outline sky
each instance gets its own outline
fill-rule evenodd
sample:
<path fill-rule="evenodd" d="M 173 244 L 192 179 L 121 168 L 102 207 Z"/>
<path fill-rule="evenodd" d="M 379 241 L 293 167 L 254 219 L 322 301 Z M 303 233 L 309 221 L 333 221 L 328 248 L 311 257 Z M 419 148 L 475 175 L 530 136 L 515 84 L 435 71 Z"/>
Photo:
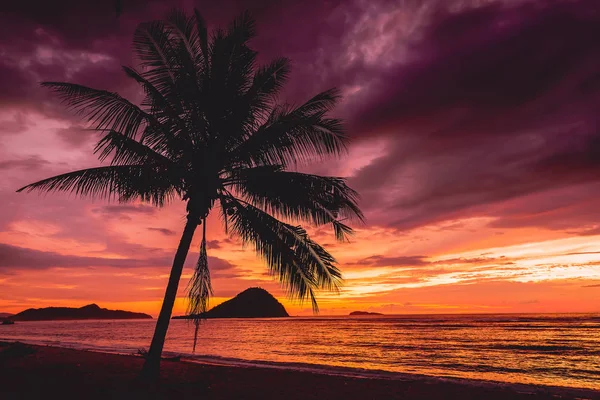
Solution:
<path fill-rule="evenodd" d="M 279 100 L 296 104 L 323 90 L 336 86 L 344 96 L 334 115 L 343 118 L 352 141 L 346 156 L 310 166 L 312 172 L 345 177 L 360 194 L 366 223 L 354 225 L 355 234 L 349 243 L 337 243 L 330 229 L 312 229 L 312 235 L 336 257 L 346 280 L 340 293 L 319 292 L 318 298 L 322 315 L 345 314 L 358 309 L 394 314 L 425 313 L 600 312 L 600 72 L 600 4 L 595 0 L 562 1 L 474 0 L 218 1 L 156 1 L 124 0 L 122 12 L 117 17 L 113 2 L 67 0 L 56 2 L 22 0 L 0 4 L 0 282 L 0 312 L 17 312 L 29 307 L 98 305 L 158 315 L 173 256 L 185 223 L 185 205 L 179 201 L 160 209 L 142 203 L 120 204 L 56 194 L 15 193 L 16 189 L 37 180 L 72 170 L 100 165 L 92 152 L 97 136 L 38 84 L 41 80 L 66 81 L 118 92 L 136 103 L 143 95 L 121 69 L 121 65 L 137 65 L 131 50 L 131 36 L 138 23 L 163 17 L 171 8 L 198 9 L 211 27 L 222 26 L 248 8 L 258 21 L 258 36 L 252 43 L 262 63 L 280 55 L 292 58 L 292 78 Z M 290 301 L 258 257 L 222 231 L 218 216 L 207 221 L 209 262 L 215 294 L 212 306 L 249 287 L 262 286 L 281 300 L 292 315 L 311 315 L 311 305 Z M 185 313 L 185 288 L 197 255 L 200 239 L 198 230 L 185 269 L 174 314 Z"/>

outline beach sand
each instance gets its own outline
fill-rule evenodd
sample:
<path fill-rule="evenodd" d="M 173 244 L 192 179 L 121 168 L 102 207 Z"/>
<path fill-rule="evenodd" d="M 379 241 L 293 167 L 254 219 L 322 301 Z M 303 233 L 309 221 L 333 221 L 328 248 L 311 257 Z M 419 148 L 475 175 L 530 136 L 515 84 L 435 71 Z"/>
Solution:
<path fill-rule="evenodd" d="M 64 399 L 68 398 L 87 399 L 268 399 L 406 399 L 558 399 L 600 399 L 600 392 L 586 390 L 553 388 L 523 385 L 502 385 L 462 380 L 444 380 L 418 378 L 386 379 L 360 378 L 271 368 L 222 366 L 176 361 L 163 361 L 160 382 L 145 383 L 138 380 L 137 376 L 144 359 L 133 355 L 118 355 L 55 347 L 0 343 L 0 400 L 39 398 Z"/>

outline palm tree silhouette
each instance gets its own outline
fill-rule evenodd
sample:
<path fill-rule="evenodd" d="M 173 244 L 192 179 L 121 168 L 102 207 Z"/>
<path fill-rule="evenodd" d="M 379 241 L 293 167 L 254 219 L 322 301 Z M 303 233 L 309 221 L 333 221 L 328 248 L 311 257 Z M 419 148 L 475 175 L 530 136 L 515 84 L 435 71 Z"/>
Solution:
<path fill-rule="evenodd" d="M 339 97 L 335 90 L 324 91 L 297 107 L 276 104 L 276 96 L 289 77 L 290 68 L 288 59 L 278 58 L 263 66 L 256 66 L 257 53 L 247 45 L 255 35 L 255 20 L 245 11 L 225 29 L 216 29 L 209 39 L 205 22 L 196 10 L 191 17 L 175 9 L 164 20 L 140 24 L 134 34 L 133 46 L 142 70 L 123 67 L 124 72 L 139 84 L 146 94 L 140 107 L 115 93 L 70 83 L 46 82 L 41 84 L 57 93 L 63 102 L 103 134 L 94 151 L 102 162 L 110 157 L 110 165 L 67 173 L 33 183 L 18 190 L 64 191 L 95 198 L 115 199 L 121 202 L 144 201 L 160 207 L 177 198 L 186 202 L 187 220 L 173 263 L 162 306 L 142 373 L 147 377 L 158 377 L 161 355 L 184 263 L 197 225 L 204 226 L 199 258 L 188 288 L 189 301 L 188 313 L 196 317 L 195 348 L 199 318 L 208 309 L 208 300 L 212 292 L 206 247 L 206 218 L 213 209 L 219 209 L 227 233 L 238 237 L 263 257 L 272 275 L 278 278 L 291 297 L 299 300 L 310 299 L 314 310 L 318 310 L 315 295 L 316 289 L 337 290 L 341 281 L 341 274 L 333 257 L 297 224 L 306 223 L 314 226 L 331 225 L 338 240 L 344 240 L 353 231 L 343 220 L 363 218 L 357 203 L 357 193 L 348 187 L 344 179 L 293 172 L 288 168 L 343 153 L 348 139 L 339 120 L 328 116 Z"/>

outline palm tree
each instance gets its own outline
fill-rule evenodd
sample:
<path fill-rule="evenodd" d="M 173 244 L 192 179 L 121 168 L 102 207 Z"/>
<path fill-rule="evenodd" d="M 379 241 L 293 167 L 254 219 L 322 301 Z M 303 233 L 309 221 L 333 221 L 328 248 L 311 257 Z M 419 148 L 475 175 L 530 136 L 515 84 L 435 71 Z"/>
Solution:
<path fill-rule="evenodd" d="M 297 107 L 276 104 L 276 96 L 289 77 L 290 68 L 288 59 L 278 58 L 263 66 L 256 66 L 257 53 L 247 44 L 255 35 L 255 22 L 247 12 L 240 15 L 225 29 L 216 29 L 209 38 L 204 20 L 196 10 L 191 17 L 175 9 L 165 20 L 140 24 L 134 34 L 133 47 L 140 63 L 140 70 L 123 66 L 123 71 L 143 89 L 146 96 L 139 107 L 115 93 L 70 83 L 46 82 L 41 84 L 51 89 L 72 109 L 103 135 L 94 149 L 101 162 L 110 158 L 110 165 L 70 172 L 33 183 L 18 190 L 63 191 L 94 198 L 116 199 L 120 202 L 143 201 L 160 207 L 178 198 L 186 202 L 187 220 L 174 260 L 154 334 L 142 373 L 147 377 L 158 377 L 161 355 L 184 263 L 197 225 L 204 226 L 199 258 L 188 288 L 189 304 L 188 313 L 198 318 L 207 310 L 209 297 L 212 293 L 206 247 L 206 220 L 210 212 L 218 209 L 227 234 L 239 237 L 244 245 L 251 245 L 265 260 L 271 274 L 279 280 L 293 299 L 310 299 L 314 310 L 318 311 L 315 293 L 317 289 L 338 290 L 342 276 L 334 258 L 299 225 L 305 223 L 315 226 L 331 225 L 338 240 L 345 240 L 352 231 L 344 220 L 362 219 L 355 191 L 348 187 L 344 179 L 296 172 L 290 168 L 344 152 L 347 139 L 340 120 L 328 116 L 339 97 L 336 90 L 323 91 Z"/>

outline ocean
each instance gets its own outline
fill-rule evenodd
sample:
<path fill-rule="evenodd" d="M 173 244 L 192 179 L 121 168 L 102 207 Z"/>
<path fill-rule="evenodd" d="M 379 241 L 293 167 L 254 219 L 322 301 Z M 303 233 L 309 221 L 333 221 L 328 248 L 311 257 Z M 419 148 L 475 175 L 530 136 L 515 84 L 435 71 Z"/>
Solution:
<path fill-rule="evenodd" d="M 390 376 L 407 373 L 441 377 L 450 377 L 502 382 L 600 389 L 600 315 L 596 314 L 512 315 L 432 315 L 341 317 L 296 317 L 276 319 L 212 319 L 201 324 L 196 352 L 192 353 L 193 325 L 184 320 L 172 320 L 165 346 L 165 355 L 181 355 L 184 359 L 226 364 L 259 365 L 363 374 Z M 148 347 L 156 320 L 75 321 L 19 322 L 13 325 L 0 326 L 0 340 L 17 340 L 35 344 L 46 344 L 81 349 L 130 354 Z"/>

